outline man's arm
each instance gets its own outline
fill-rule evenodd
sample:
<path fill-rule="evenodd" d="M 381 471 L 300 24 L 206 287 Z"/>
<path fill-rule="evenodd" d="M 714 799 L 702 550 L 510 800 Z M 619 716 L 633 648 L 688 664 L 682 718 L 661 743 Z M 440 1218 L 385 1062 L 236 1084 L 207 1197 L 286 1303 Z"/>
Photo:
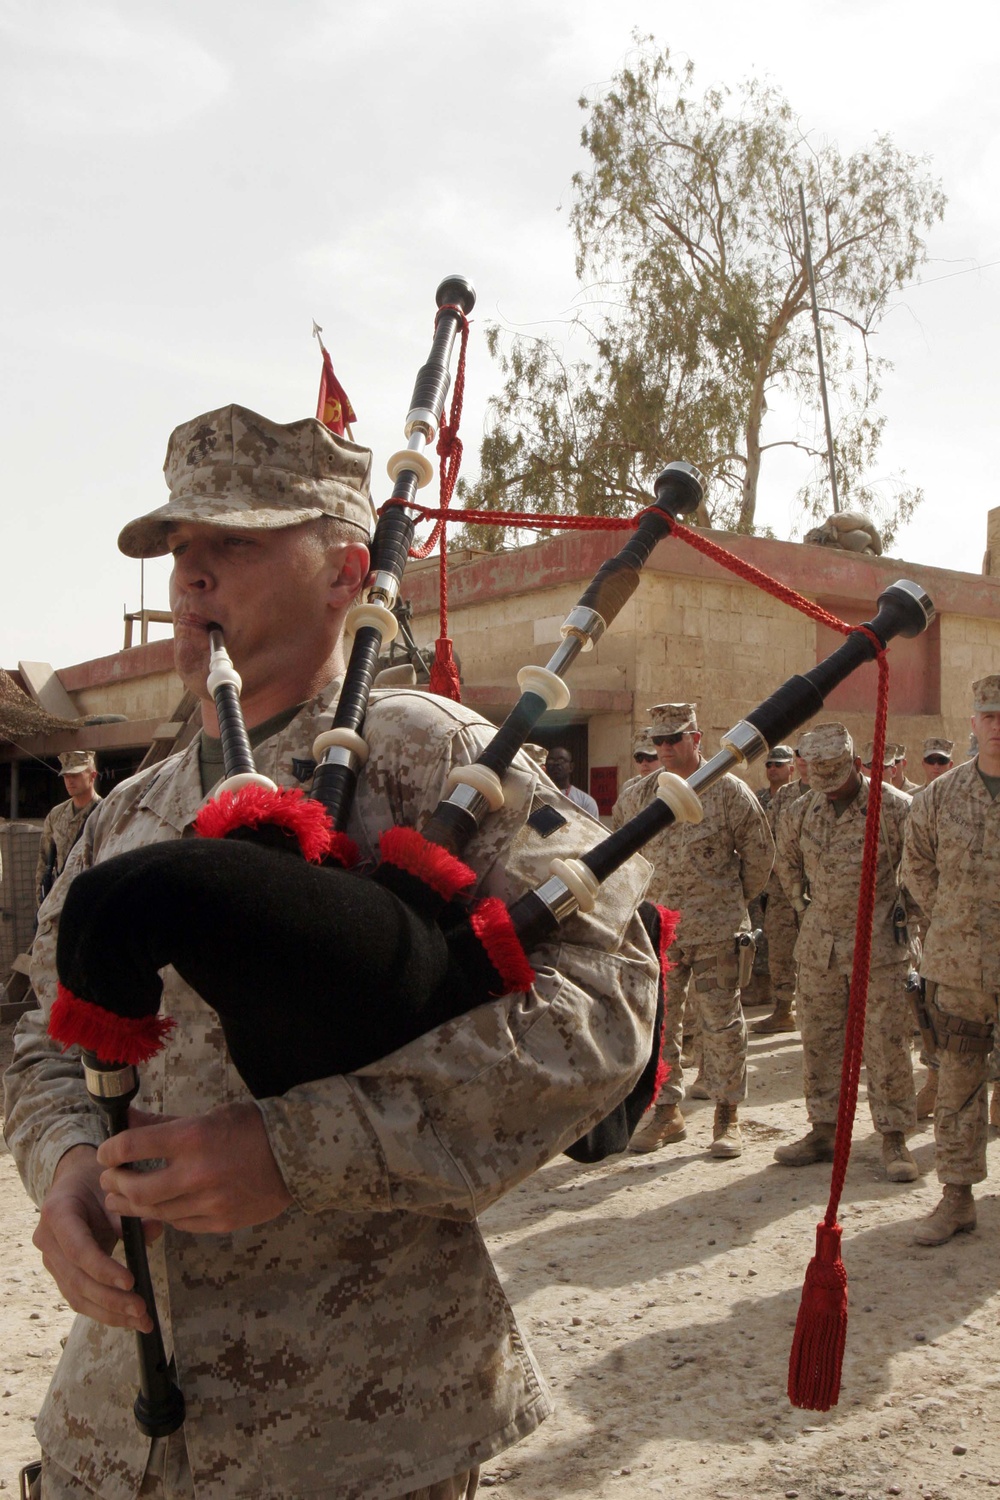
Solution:
<path fill-rule="evenodd" d="M 805 875 L 800 842 L 800 833 L 805 812 L 810 800 L 809 795 L 799 798 L 789 806 L 782 809 L 775 831 L 776 848 L 774 868 L 787 899 L 798 909 L 805 880 Z"/>
<path fill-rule="evenodd" d="M 55 844 L 52 828 L 52 812 L 50 811 L 45 818 L 39 844 L 39 851 L 35 874 L 35 886 L 36 900 L 39 906 L 47 893 L 43 888 L 55 853 Z"/>
<path fill-rule="evenodd" d="M 924 919 L 928 921 L 932 918 L 938 888 L 936 809 L 933 788 L 930 792 L 911 802 L 905 824 L 900 875 L 901 881 Z"/>
<path fill-rule="evenodd" d="M 764 890 L 774 862 L 774 843 L 765 813 L 753 792 L 736 778 L 730 786 L 729 816 L 735 849 L 740 859 L 740 876 L 745 902 L 749 903 Z"/>

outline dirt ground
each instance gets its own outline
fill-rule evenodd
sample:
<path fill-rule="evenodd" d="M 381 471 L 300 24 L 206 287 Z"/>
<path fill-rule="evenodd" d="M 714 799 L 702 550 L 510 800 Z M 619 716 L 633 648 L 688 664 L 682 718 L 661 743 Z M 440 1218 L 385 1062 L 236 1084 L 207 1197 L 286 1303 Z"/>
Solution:
<path fill-rule="evenodd" d="M 891 1186 L 882 1179 L 878 1144 L 863 1099 L 841 1216 L 851 1304 L 841 1403 L 826 1415 L 793 1410 L 785 1395 L 788 1355 L 803 1277 L 829 1190 L 830 1166 L 790 1170 L 772 1163 L 773 1145 L 802 1133 L 799 1039 L 786 1036 L 751 1041 L 750 1096 L 742 1115 L 746 1149 L 735 1163 L 710 1158 L 711 1105 L 688 1103 L 689 1139 L 648 1156 L 627 1156 L 586 1168 L 561 1157 L 487 1213 L 482 1225 L 521 1323 L 552 1386 L 558 1409 L 536 1434 L 484 1470 L 483 1490 L 502 1487 L 506 1500 L 684 1495 L 689 1500 L 754 1500 L 758 1497 L 953 1497 L 1000 1489 L 1000 1374 L 994 1358 L 1000 1315 L 997 1245 L 1000 1240 L 1000 1206 L 988 1183 L 979 1192 L 979 1229 L 935 1251 L 910 1245 L 911 1225 L 937 1201 L 932 1132 L 924 1125 L 910 1142 L 924 1175 L 913 1186 Z M 31 1425 L 72 1316 L 43 1271 L 30 1241 L 35 1219 L 7 1153 L 0 1155 L 0 1488 L 16 1494 L 16 1469 L 36 1452 Z M 0 1030 L 0 1058 L 9 1051 L 10 1027 Z M 990 1143 L 991 1171 L 1000 1170 L 996 1144 Z"/>

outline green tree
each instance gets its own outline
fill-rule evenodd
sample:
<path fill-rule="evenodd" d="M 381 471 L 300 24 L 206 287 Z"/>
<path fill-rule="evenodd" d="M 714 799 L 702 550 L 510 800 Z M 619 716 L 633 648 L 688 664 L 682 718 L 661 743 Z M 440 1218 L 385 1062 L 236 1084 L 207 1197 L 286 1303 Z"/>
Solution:
<path fill-rule="evenodd" d="M 870 347 L 893 292 L 908 283 L 926 257 L 923 235 L 943 213 L 945 199 L 923 160 L 901 152 L 886 134 L 846 159 L 834 144 L 815 145 L 778 89 L 760 81 L 695 94 L 693 64 L 679 67 L 647 37 L 637 37 L 637 55 L 600 96 L 579 101 L 588 116 L 581 137 L 591 163 L 575 177 L 571 217 L 582 303 L 571 319 L 570 339 L 531 338 L 492 327 L 487 337 L 503 377 L 481 453 L 481 479 L 464 490 L 464 503 L 592 514 L 630 511 L 667 458 L 684 457 L 699 464 L 711 482 L 701 520 L 732 529 L 753 531 L 762 460 L 769 449 L 791 445 L 812 454 L 815 470 L 799 496 L 807 514 L 829 511 L 824 446 L 764 429 L 769 397 L 784 393 L 783 409 L 819 409 L 815 351 L 798 197 L 801 182 L 807 203 L 828 381 L 837 414 L 834 446 L 842 504 L 870 510 L 888 540 L 921 497 L 900 481 L 868 482 L 885 424 L 877 403 L 886 363 Z"/>

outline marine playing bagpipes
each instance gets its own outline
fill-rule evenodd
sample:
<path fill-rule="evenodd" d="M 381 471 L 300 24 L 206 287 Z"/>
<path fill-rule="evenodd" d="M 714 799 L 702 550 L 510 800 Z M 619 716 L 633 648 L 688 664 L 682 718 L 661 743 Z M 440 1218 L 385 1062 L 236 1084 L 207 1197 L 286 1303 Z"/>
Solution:
<path fill-rule="evenodd" d="M 201 837 L 154 845 L 101 862 L 72 882 L 62 913 L 57 958 L 61 988 L 49 1025 L 55 1039 L 83 1047 L 87 1082 L 96 1098 L 134 1093 L 135 1066 L 160 1049 L 172 1023 L 160 1015 L 160 970 L 169 963 L 218 1014 L 233 1063 L 255 1097 L 272 1096 L 311 1079 L 352 1071 L 488 999 L 530 987 L 534 977 L 529 954 L 575 912 L 593 907 L 602 881 L 671 821 L 699 821 L 698 790 L 765 753 L 819 710 L 827 693 L 898 634 L 916 635 L 934 613 L 919 587 L 903 581 L 880 595 L 878 614 L 812 671 L 790 679 L 723 738 L 723 749 L 686 782 L 663 772 L 657 798 L 621 829 L 576 859 L 555 862 L 550 879 L 508 908 L 492 897 L 470 905 L 466 897 L 476 878 L 459 856 L 489 811 L 503 805 L 502 777 L 543 711 L 567 701 L 562 674 L 578 653 L 596 640 L 637 586 L 640 567 L 672 521 L 695 510 L 701 493 L 696 470 L 672 464 L 656 483 L 656 504 L 644 513 L 630 542 L 603 567 L 565 622 L 563 643 L 547 667 L 521 671 L 522 699 L 475 764 L 453 772 L 454 784 L 422 832 L 400 827 L 382 834 L 379 864 L 367 879 L 349 869 L 355 855 L 343 830 L 354 782 L 367 752 L 361 733 L 378 651 L 394 624 L 391 613 L 417 516 L 406 509 L 427 470 L 420 446 L 432 438 L 447 388 L 447 363 L 456 330 L 473 298 L 467 286 L 461 308 L 456 278 L 442 285 L 434 350 L 420 376 L 406 427 L 411 448 L 393 460 L 397 487 L 373 539 L 369 594 L 357 611 L 354 650 L 332 730 L 317 742 L 313 798 L 259 784 L 239 714 L 237 677 L 217 631 L 212 634 L 212 679 L 228 779 L 194 824 Z M 169 1432 L 181 1419 L 168 1392 L 164 1414 L 135 1413 L 144 1431 Z M 652 1097 L 653 1057 L 636 1110 Z M 283 1014 L 275 1018 L 273 995 L 283 995 Z M 128 1103 L 115 1111 L 121 1129 Z"/>

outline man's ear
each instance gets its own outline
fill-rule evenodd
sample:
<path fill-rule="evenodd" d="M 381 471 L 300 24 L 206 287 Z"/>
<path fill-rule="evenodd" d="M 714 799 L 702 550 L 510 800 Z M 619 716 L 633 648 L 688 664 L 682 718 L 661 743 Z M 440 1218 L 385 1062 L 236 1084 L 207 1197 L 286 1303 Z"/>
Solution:
<path fill-rule="evenodd" d="M 370 556 L 368 547 L 362 543 L 348 542 L 331 549 L 330 555 L 331 563 L 331 603 L 338 608 L 345 608 L 356 598 L 368 576 L 370 568 Z"/>

